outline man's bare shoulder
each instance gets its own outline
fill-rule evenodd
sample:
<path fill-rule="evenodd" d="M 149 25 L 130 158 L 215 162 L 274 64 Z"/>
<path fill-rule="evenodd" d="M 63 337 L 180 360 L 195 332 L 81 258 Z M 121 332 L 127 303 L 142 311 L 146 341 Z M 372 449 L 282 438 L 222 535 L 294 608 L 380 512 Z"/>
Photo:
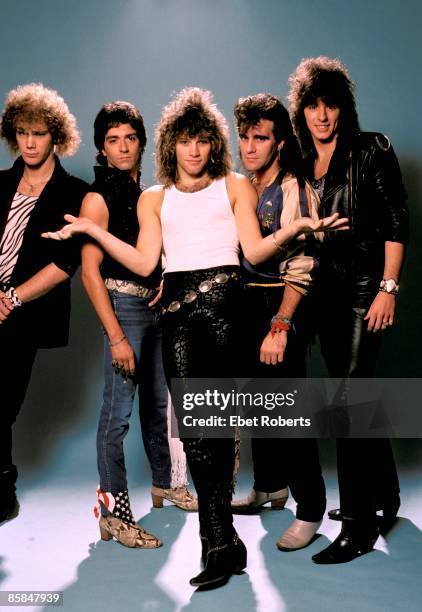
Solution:
<path fill-rule="evenodd" d="M 163 195 L 164 190 L 164 186 L 159 184 L 156 184 L 144 190 L 142 195 L 157 194 L 161 196 Z"/>
<path fill-rule="evenodd" d="M 82 201 L 81 208 L 81 215 L 91 217 L 92 215 L 94 219 L 104 218 L 108 218 L 108 208 L 106 203 L 102 195 L 97 192 L 88 192 L 84 197 Z"/>
<path fill-rule="evenodd" d="M 244 175 L 236 172 L 230 171 L 226 176 L 226 181 L 228 186 L 233 185 L 234 187 L 239 185 L 242 186 L 246 184 L 250 185 L 250 182 L 248 178 Z"/>
<path fill-rule="evenodd" d="M 227 190 L 230 198 L 233 204 L 237 199 L 241 199 L 248 198 L 254 196 L 255 191 L 248 177 L 236 172 L 230 172 L 226 177 Z"/>
<path fill-rule="evenodd" d="M 88 191 L 84 197 L 83 202 L 84 204 L 93 205 L 102 205 L 106 206 L 106 204 L 104 198 L 100 193 L 93 191 Z"/>
<path fill-rule="evenodd" d="M 164 195 L 164 187 L 161 185 L 153 185 L 144 191 L 141 195 L 138 202 L 139 206 L 145 209 L 153 210 L 157 212 L 160 210 Z"/>

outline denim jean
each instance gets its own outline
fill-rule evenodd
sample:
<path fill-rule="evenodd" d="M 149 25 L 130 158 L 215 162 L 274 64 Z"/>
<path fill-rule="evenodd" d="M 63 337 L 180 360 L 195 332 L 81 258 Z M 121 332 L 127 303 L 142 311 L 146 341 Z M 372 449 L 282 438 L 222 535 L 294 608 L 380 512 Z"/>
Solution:
<path fill-rule="evenodd" d="M 104 369 L 105 385 L 97 435 L 97 456 L 101 490 L 110 492 L 114 494 L 127 489 L 127 481 L 123 447 L 124 439 L 128 431 L 136 389 L 139 386 L 139 415 L 144 446 L 152 470 L 152 485 L 169 489 L 171 485 L 171 461 L 167 433 L 167 391 L 162 362 L 162 335 L 157 313 L 148 307 L 149 298 L 140 298 L 111 290 L 110 297 L 117 318 L 135 354 L 136 370 L 134 377 L 124 379 L 121 374 L 115 372 L 111 365 L 112 358 L 108 340 L 105 336 L 104 349 Z"/>

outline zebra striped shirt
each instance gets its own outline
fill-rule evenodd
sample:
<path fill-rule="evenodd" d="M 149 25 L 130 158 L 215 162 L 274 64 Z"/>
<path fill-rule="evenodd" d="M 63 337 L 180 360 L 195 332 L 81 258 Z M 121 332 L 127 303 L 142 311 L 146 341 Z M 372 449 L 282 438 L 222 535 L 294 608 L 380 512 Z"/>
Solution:
<path fill-rule="evenodd" d="M 38 197 L 29 196 L 16 192 L 11 205 L 3 235 L 0 242 L 0 280 L 6 284 L 9 282 L 16 264 L 26 228 L 32 211 L 37 201 Z"/>

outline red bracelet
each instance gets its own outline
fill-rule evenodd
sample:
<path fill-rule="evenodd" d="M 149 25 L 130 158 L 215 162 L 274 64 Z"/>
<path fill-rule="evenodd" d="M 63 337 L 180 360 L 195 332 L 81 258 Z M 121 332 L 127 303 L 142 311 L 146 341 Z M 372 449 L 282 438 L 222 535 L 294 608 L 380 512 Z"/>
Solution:
<path fill-rule="evenodd" d="M 274 335 L 282 331 L 289 331 L 291 326 L 286 322 L 281 320 L 277 320 L 272 323 L 271 328 L 271 337 L 274 338 Z"/>

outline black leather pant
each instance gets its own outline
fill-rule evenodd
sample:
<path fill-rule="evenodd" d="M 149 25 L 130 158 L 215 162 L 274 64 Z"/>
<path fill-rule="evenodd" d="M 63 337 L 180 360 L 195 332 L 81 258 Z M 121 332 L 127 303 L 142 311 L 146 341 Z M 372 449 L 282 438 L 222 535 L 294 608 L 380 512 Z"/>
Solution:
<path fill-rule="evenodd" d="M 386 505 L 399 494 L 399 483 L 391 445 L 389 439 L 364 439 L 338 438 L 337 443 L 337 463 L 340 499 L 340 505 L 343 516 L 354 519 L 373 520 L 376 510 Z M 331 377 L 336 378 L 358 377 L 362 378 L 373 377 L 381 340 L 380 333 L 367 332 L 367 323 L 364 319 L 367 309 L 349 307 L 343 303 L 336 303 L 334 299 L 319 312 L 319 334 L 322 353 Z"/>
<path fill-rule="evenodd" d="M 163 317 L 163 359 L 166 378 L 171 390 L 171 378 L 227 378 L 233 376 L 233 350 L 235 346 L 234 323 L 238 308 L 238 288 L 236 280 L 230 279 L 227 283 L 215 286 L 207 293 L 200 293 L 195 301 L 189 304 L 183 303 L 179 311 L 166 313 Z M 202 437 L 194 439 L 182 439 L 191 475 L 198 497 L 200 529 L 201 535 L 207 537 L 210 548 L 232 542 L 234 531 L 232 523 L 231 502 L 234 459 L 234 438 L 220 439 Z M 196 290 L 201 282 L 211 278 L 219 272 L 232 272 L 234 268 L 225 267 L 188 272 L 165 273 L 162 303 L 165 307 L 174 300 L 182 301 L 188 290 Z M 175 409 L 177 418 L 182 416 L 176 401 Z"/>
<path fill-rule="evenodd" d="M 251 442 L 254 476 L 254 489 L 260 491 L 273 492 L 288 486 L 297 504 L 297 519 L 316 522 L 323 518 L 326 506 L 325 487 L 321 471 L 317 440 L 309 438 L 252 438 Z M 287 346 L 283 361 L 275 366 L 260 363 L 260 345 L 270 329 L 270 320 L 277 312 L 283 297 L 283 287 L 258 287 L 245 285 L 242 295 L 242 354 L 244 358 L 242 364 L 243 376 L 255 378 L 300 378 L 306 376 L 306 357 L 307 337 L 300 305 L 294 318 L 294 330 L 289 331 Z"/>
<path fill-rule="evenodd" d="M 3 357 L 0 372 L 1 404 L 0 449 L 0 473 L 13 468 L 12 451 L 12 427 L 23 403 L 28 386 L 37 350 L 19 331 L 11 319 L 0 326 L 0 351 Z"/>

